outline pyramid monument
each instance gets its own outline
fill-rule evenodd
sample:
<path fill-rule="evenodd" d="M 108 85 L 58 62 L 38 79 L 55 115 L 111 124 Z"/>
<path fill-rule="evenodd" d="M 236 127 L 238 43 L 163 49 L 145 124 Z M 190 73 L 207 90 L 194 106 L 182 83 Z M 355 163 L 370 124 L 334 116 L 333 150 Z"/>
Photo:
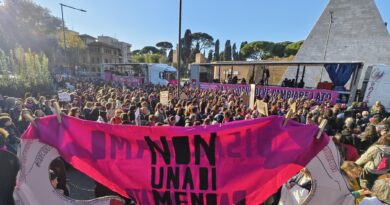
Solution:
<path fill-rule="evenodd" d="M 362 72 L 359 87 L 361 86 L 367 66 L 375 64 L 383 64 L 390 65 L 390 36 L 385 23 L 382 18 L 376 5 L 375 0 L 330 0 L 327 6 L 307 38 L 295 57 L 293 61 L 357 61 L 364 62 L 365 66 Z M 321 67 L 311 68 L 306 69 L 304 81 L 306 87 L 315 87 L 320 80 L 331 82 L 325 69 L 324 68 L 321 76 Z M 284 75 L 284 78 L 295 79 L 297 67 L 289 67 Z M 302 67 L 299 75 L 302 76 Z"/>

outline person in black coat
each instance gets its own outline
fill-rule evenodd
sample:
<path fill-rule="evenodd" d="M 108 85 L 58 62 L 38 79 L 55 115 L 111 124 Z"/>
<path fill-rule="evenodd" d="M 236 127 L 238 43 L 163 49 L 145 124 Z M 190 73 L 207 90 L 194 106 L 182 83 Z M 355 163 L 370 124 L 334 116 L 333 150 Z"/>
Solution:
<path fill-rule="evenodd" d="M 15 185 L 16 185 L 16 177 L 20 166 L 19 163 L 17 156 L 9 152 L 5 149 L 5 136 L 2 134 L 0 134 L 0 167 L 1 165 L 0 174 L 0 204 L 3 205 L 14 205 L 13 193 Z"/>
<path fill-rule="evenodd" d="M 91 121 L 97 121 L 100 115 L 100 107 L 101 107 L 100 103 L 95 103 L 95 105 L 91 112 L 90 111 L 89 117 Z"/>

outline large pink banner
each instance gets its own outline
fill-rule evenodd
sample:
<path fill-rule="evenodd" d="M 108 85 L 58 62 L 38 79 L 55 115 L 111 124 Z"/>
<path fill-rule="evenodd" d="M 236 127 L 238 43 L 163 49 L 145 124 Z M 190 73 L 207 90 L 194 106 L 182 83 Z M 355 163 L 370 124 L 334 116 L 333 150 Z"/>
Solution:
<path fill-rule="evenodd" d="M 261 86 L 257 85 L 255 95 L 258 96 L 263 97 L 269 94 L 273 96 L 277 96 L 282 93 L 283 98 L 286 99 L 290 98 L 297 99 L 303 97 L 307 99 L 313 99 L 317 102 L 330 102 L 335 105 L 338 97 L 338 92 L 332 90 L 310 89 L 293 88 L 283 87 Z M 250 85 L 232 84 L 226 84 L 204 83 L 200 83 L 200 89 L 205 90 L 233 90 L 237 93 L 241 93 L 243 92 L 248 94 L 250 91 Z"/>
<path fill-rule="evenodd" d="M 318 141 L 315 137 L 319 127 L 291 122 L 286 126 L 282 126 L 284 119 L 280 117 L 273 117 L 235 122 L 221 125 L 203 126 L 187 128 L 179 127 L 149 127 L 112 125 L 80 120 L 72 117 L 63 116 L 61 125 L 53 115 L 36 120 L 37 127 L 30 126 L 24 134 L 22 139 L 38 139 L 43 142 L 58 149 L 61 156 L 76 168 L 104 185 L 126 197 L 133 197 L 141 204 L 196 204 L 217 205 L 246 204 L 250 205 L 261 203 L 278 190 L 280 186 L 293 176 L 324 148 L 329 143 L 329 138 L 324 133 Z"/>

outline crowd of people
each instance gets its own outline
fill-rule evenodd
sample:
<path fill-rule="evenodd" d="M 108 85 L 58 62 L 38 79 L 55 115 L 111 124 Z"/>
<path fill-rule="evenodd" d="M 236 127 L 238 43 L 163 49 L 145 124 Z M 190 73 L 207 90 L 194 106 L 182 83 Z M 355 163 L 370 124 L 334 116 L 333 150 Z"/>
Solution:
<path fill-rule="evenodd" d="M 179 98 L 174 88 L 146 85 L 136 88 L 126 88 L 122 86 L 97 83 L 71 81 L 75 89 L 66 92 L 70 93 L 70 101 L 60 101 L 57 96 L 32 95 L 28 91 L 23 98 L 17 98 L 10 96 L 0 96 L 0 151 L 5 152 L 16 153 L 19 147 L 21 134 L 25 131 L 29 124 L 28 115 L 37 118 L 55 113 L 54 102 L 59 102 L 63 114 L 82 119 L 103 123 L 145 126 L 179 126 L 186 127 L 215 124 L 266 117 L 255 108 L 250 108 L 244 101 L 241 94 L 230 91 L 200 90 L 189 87 L 183 87 Z M 390 118 L 383 105 L 379 102 L 369 108 L 365 102 L 355 102 L 348 106 L 344 104 L 338 104 L 332 105 L 328 102 L 319 103 L 309 99 L 284 99 L 280 96 L 268 96 L 261 100 L 268 104 L 268 111 L 269 115 L 285 116 L 294 102 L 297 108 L 291 119 L 304 124 L 319 124 L 325 118 L 328 122 L 324 131 L 331 137 L 338 147 L 342 158 L 341 171 L 345 177 L 351 192 L 356 199 L 356 204 L 390 204 L 390 180 L 389 167 L 386 163 L 386 159 L 390 145 Z M 310 180 L 301 180 L 310 178 L 310 174 L 303 171 L 293 179 L 304 189 L 310 190 Z M 160 91 L 170 90 L 169 104 L 161 104 L 160 99 Z M 3 191 L 0 183 L 0 199 L 10 197 L 2 195 L 9 192 Z M 52 180 L 56 179 L 56 170 L 51 170 L 50 175 Z M 271 203 L 277 204 L 278 198 L 275 194 Z M 57 182 L 51 182 L 57 186 Z"/>

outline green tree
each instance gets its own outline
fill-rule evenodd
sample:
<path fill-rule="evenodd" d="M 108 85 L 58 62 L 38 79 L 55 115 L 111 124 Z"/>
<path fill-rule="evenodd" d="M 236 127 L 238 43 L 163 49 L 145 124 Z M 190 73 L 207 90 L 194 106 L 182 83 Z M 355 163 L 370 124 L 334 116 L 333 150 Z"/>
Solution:
<path fill-rule="evenodd" d="M 200 53 L 200 46 L 198 42 L 195 47 L 195 48 L 192 49 L 191 53 L 190 62 L 195 62 L 196 58 L 196 54 Z"/>
<path fill-rule="evenodd" d="M 183 61 L 183 63 L 179 69 L 179 72 L 182 74 L 186 73 L 184 67 L 185 69 L 188 65 L 191 59 L 190 60 L 192 48 L 192 37 L 191 30 L 187 29 L 185 32 L 184 37 L 182 40 L 181 57 L 181 58 Z"/>
<path fill-rule="evenodd" d="M 225 44 L 224 55 L 224 61 L 231 61 L 232 59 L 232 49 L 231 45 L 230 40 L 227 40 Z"/>
<path fill-rule="evenodd" d="M 224 51 L 223 51 L 219 53 L 219 60 L 221 61 L 225 61 L 224 56 L 225 58 Z"/>
<path fill-rule="evenodd" d="M 145 54 L 145 62 L 148 63 L 158 63 L 160 62 L 161 54 Z"/>
<path fill-rule="evenodd" d="M 285 53 L 285 46 L 281 43 L 273 43 L 269 46 L 271 47 L 270 50 L 270 54 L 273 58 L 275 56 L 280 57 L 284 57 Z"/>
<path fill-rule="evenodd" d="M 271 46 L 271 48 L 270 53 L 272 57 L 285 57 L 286 55 L 286 47 L 293 42 L 285 41 L 283 42 L 273 43 Z"/>
<path fill-rule="evenodd" d="M 82 49 L 86 48 L 86 46 L 77 33 L 67 30 L 65 32 L 66 41 L 66 45 L 67 49 L 77 48 Z M 60 31 L 58 33 L 57 31 L 57 36 L 58 42 L 61 48 L 64 48 L 64 38 L 63 33 L 64 32 Z"/>
<path fill-rule="evenodd" d="M 12 50 L 8 56 L 5 53 L 2 59 L 7 59 L 7 65 L 11 67 L 15 66 L 15 71 L 12 78 L 7 75 L 1 77 L 0 86 L 0 93 L 1 93 L 13 96 L 21 96 L 25 92 L 30 92 L 35 93 L 39 92 L 43 94 L 52 94 L 54 90 L 52 81 L 48 67 L 48 59 L 44 53 L 34 53 L 29 49 L 26 51 L 22 48 L 19 47 Z"/>
<path fill-rule="evenodd" d="M 297 41 L 299 42 L 295 42 L 290 44 L 286 46 L 285 52 L 286 56 L 296 55 L 301 46 L 303 45 L 304 41 Z"/>
<path fill-rule="evenodd" d="M 240 46 L 240 50 L 238 52 L 238 57 L 240 61 L 242 61 L 246 60 L 246 58 L 242 52 L 243 47 L 247 44 L 249 43 L 247 41 L 243 41 L 245 42 L 242 42 Z"/>
<path fill-rule="evenodd" d="M 67 30 L 65 31 L 66 37 L 66 55 L 68 64 L 70 67 L 74 67 L 75 65 L 79 65 L 81 64 L 80 59 L 81 61 L 80 54 L 85 52 L 86 46 L 78 34 L 72 31 Z M 59 46 L 63 49 L 64 49 L 64 39 L 63 32 L 59 31 L 58 33 L 57 31 L 57 38 Z"/>
<path fill-rule="evenodd" d="M 162 55 L 158 53 L 155 54 L 149 53 L 145 54 L 141 54 L 133 55 L 132 58 L 133 62 L 140 63 L 160 63 L 160 62 Z"/>
<path fill-rule="evenodd" d="M 3 0 L 5 6 L 0 6 L 0 47 L 3 49 L 8 51 L 17 46 L 21 47 L 25 49 L 31 48 L 33 52 L 39 52 L 43 51 L 48 58 L 54 63 L 56 59 L 62 59 L 63 52 L 58 52 L 58 41 L 52 36 L 55 36 L 61 27 L 61 20 L 51 15 L 49 10 L 42 7 L 29 0 Z"/>
<path fill-rule="evenodd" d="M 141 54 L 136 54 L 132 56 L 132 61 L 136 63 L 145 63 L 145 55 Z"/>
<path fill-rule="evenodd" d="M 234 43 L 232 49 L 232 53 L 233 59 L 234 61 L 238 61 L 239 59 L 238 53 L 237 50 L 236 43 Z"/>
<path fill-rule="evenodd" d="M 143 54 L 156 54 L 160 53 L 160 50 L 153 46 L 145 46 L 145 47 L 141 49 L 140 53 Z"/>
<path fill-rule="evenodd" d="M 208 56 L 207 59 L 210 63 L 213 59 L 213 51 L 211 48 L 208 52 Z"/>
<path fill-rule="evenodd" d="M 166 51 L 172 49 L 173 47 L 172 43 L 164 41 L 160 42 L 159 41 L 156 45 L 156 47 L 160 48 L 161 51 L 165 54 L 166 54 Z"/>
<path fill-rule="evenodd" d="M 1 71 L 0 76 L 2 72 L 3 73 L 7 73 L 10 69 L 9 61 L 9 57 L 6 54 L 1 48 L 0 50 L 0 73 Z"/>
<path fill-rule="evenodd" d="M 215 43 L 214 55 L 213 60 L 214 61 L 219 61 L 220 59 L 220 54 L 219 56 L 220 50 L 220 42 L 218 38 Z"/>
<path fill-rule="evenodd" d="M 272 42 L 264 41 L 257 41 L 246 44 L 241 50 L 241 51 L 244 57 L 247 58 L 255 60 L 263 60 L 268 58 L 272 56 L 271 53 L 272 46 L 273 44 Z"/>
<path fill-rule="evenodd" d="M 214 45 L 214 40 L 212 36 L 206 33 L 198 32 L 192 34 L 192 40 L 195 45 L 198 44 L 199 44 L 199 50 L 202 51 L 203 51 L 210 48 Z"/>
<path fill-rule="evenodd" d="M 173 50 L 172 48 L 169 52 L 168 57 L 168 63 L 170 63 L 170 65 L 173 61 Z"/>
<path fill-rule="evenodd" d="M 141 50 L 137 49 L 138 50 L 134 50 L 130 53 L 133 55 L 137 55 L 141 53 Z"/>

